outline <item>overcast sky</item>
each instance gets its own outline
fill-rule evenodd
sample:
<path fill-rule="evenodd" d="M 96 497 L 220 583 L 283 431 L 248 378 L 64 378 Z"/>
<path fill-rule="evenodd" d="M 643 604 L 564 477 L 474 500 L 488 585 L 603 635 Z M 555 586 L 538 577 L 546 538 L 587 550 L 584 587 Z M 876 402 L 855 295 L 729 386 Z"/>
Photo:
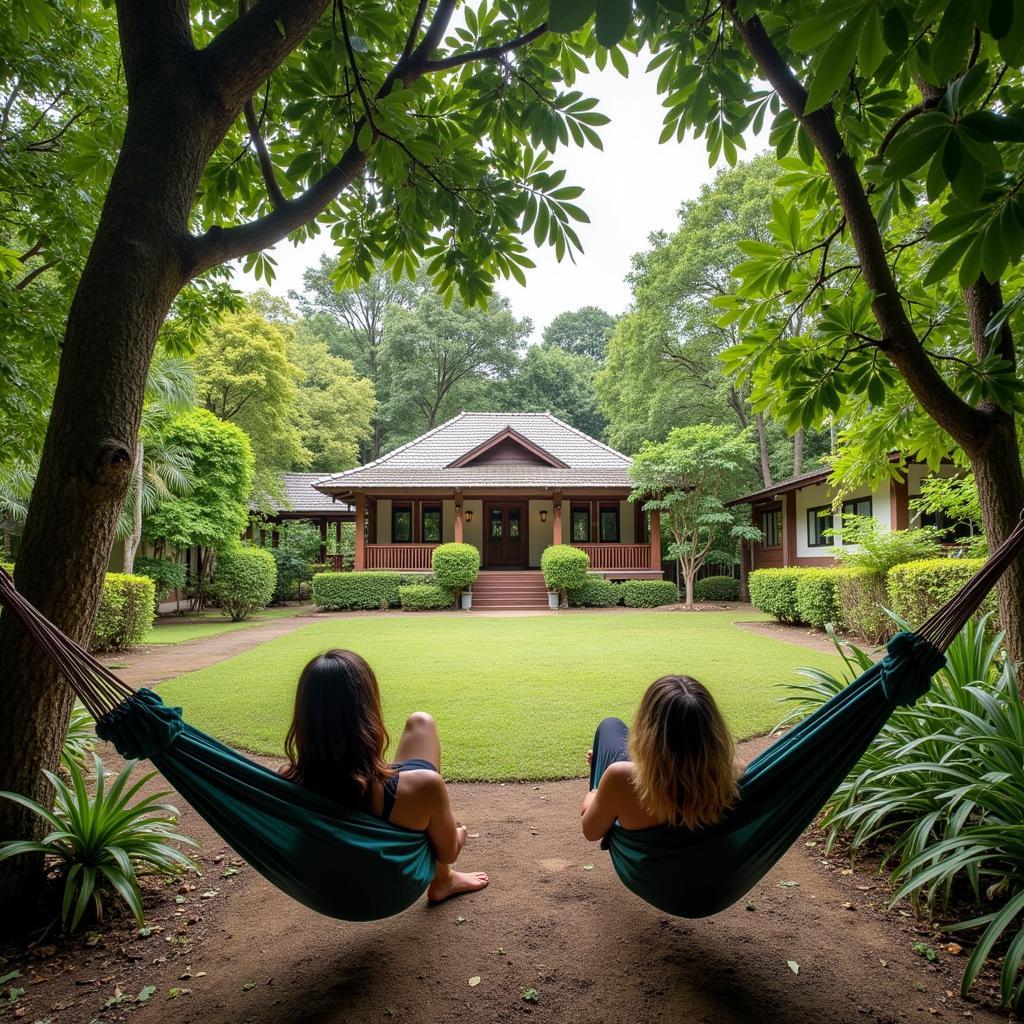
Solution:
<path fill-rule="evenodd" d="M 511 280 L 500 284 L 498 290 L 509 298 L 515 315 L 533 320 L 535 341 L 555 314 L 586 305 L 597 305 L 614 314 L 625 311 L 631 297 L 626 279 L 633 253 L 646 249 L 648 236 L 653 230 L 673 228 L 679 203 L 696 195 L 702 185 L 714 178 L 715 170 L 709 168 L 704 139 L 657 145 L 664 112 L 655 89 L 656 75 L 644 72 L 646 60 L 633 60 L 628 80 L 610 67 L 577 79 L 576 87 L 599 100 L 599 109 L 611 118 L 611 123 L 599 129 L 605 149 L 562 147 L 555 154 L 555 165 L 567 169 L 567 182 L 585 187 L 585 194 L 577 201 L 589 214 L 591 223 L 576 226 L 585 252 L 573 262 L 556 262 L 553 248 L 534 249 L 529 238 L 530 255 L 538 267 L 528 272 L 526 288 Z M 271 290 L 285 297 L 290 289 L 301 290 L 303 271 L 331 247 L 326 234 L 297 248 L 286 241 L 272 250 L 279 270 Z M 235 283 L 247 291 L 261 285 L 238 270 Z M 747 156 L 761 147 L 753 142 Z"/>

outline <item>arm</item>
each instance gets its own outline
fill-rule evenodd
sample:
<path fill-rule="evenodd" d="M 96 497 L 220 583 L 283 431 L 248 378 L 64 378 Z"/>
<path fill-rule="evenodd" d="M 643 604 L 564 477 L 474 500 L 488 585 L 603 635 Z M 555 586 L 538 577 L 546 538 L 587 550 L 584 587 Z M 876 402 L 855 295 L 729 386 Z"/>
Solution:
<path fill-rule="evenodd" d="M 457 859 L 465 840 L 452 811 L 446 785 L 441 775 L 435 775 L 429 787 L 430 815 L 426 832 L 437 859 L 443 863 L 453 864 Z"/>
<path fill-rule="evenodd" d="M 624 792 L 629 783 L 632 767 L 625 762 L 609 766 L 603 774 L 598 788 L 590 791 L 584 799 L 581 811 L 583 836 L 590 841 L 600 841 L 610 829 L 617 818 L 623 802 Z"/>

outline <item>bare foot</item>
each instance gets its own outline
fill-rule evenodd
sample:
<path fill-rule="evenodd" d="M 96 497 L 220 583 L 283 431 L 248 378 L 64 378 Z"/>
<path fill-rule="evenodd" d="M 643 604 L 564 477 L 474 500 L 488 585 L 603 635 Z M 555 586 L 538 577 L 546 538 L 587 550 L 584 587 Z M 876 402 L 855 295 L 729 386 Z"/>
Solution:
<path fill-rule="evenodd" d="M 487 886 L 489 882 L 488 874 L 481 872 L 464 872 L 452 871 L 448 877 L 442 880 L 435 879 L 427 890 L 428 902 L 433 903 L 439 903 L 452 897 L 480 890 Z"/>

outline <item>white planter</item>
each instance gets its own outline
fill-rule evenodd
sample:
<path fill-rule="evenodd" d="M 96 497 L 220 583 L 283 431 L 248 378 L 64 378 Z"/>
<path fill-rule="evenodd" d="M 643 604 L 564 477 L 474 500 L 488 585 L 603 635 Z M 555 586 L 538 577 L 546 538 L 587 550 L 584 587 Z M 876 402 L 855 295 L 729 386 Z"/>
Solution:
<path fill-rule="evenodd" d="M 472 593 L 467 591 L 461 593 L 460 598 L 460 606 L 462 610 L 470 610 L 472 606 Z"/>
<path fill-rule="evenodd" d="M 560 606 L 560 594 L 556 591 L 549 591 L 548 594 L 549 608 L 552 610 L 557 610 Z"/>

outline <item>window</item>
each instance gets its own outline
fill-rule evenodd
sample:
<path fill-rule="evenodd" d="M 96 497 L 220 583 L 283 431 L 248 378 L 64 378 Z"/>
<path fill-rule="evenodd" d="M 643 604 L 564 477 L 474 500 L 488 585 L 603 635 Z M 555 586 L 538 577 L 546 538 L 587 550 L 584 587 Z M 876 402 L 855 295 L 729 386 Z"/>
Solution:
<path fill-rule="evenodd" d="M 508 511 L 508 522 L 509 540 L 513 542 L 518 542 L 521 538 L 521 510 L 517 508 L 510 508 Z"/>
<path fill-rule="evenodd" d="M 411 505 L 407 504 L 401 505 L 393 503 L 391 522 L 391 543 L 412 543 L 412 512 Z"/>
<path fill-rule="evenodd" d="M 782 513 L 778 510 L 761 512 L 761 530 L 763 538 L 762 543 L 764 547 L 777 547 L 781 545 L 782 525 Z"/>
<path fill-rule="evenodd" d="M 501 508 L 494 508 L 490 510 L 489 531 L 489 539 L 501 541 L 503 535 L 503 513 Z"/>
<path fill-rule="evenodd" d="M 442 510 L 440 506 L 434 505 L 423 505 L 421 515 L 421 538 L 424 543 L 442 543 Z"/>
<path fill-rule="evenodd" d="M 872 513 L 872 501 L 871 497 L 860 498 L 843 501 L 842 506 L 842 513 L 843 517 L 850 516 L 871 517 Z"/>
<path fill-rule="evenodd" d="M 974 532 L 972 524 L 968 521 L 958 521 L 951 518 L 943 510 L 932 513 L 920 511 L 913 513 L 913 520 L 916 525 L 923 527 L 933 527 L 943 532 L 943 541 L 947 543 L 953 543 L 972 537 Z M 920 499 L 921 495 L 914 495 L 909 498 L 911 503 Z"/>
<path fill-rule="evenodd" d="M 589 506 L 574 506 L 571 511 L 571 542 L 576 543 L 588 543 L 590 539 L 590 515 Z"/>
<path fill-rule="evenodd" d="M 615 504 L 601 504 L 599 518 L 599 542 L 604 543 L 618 543 L 620 538 L 619 521 L 619 505 Z"/>
<path fill-rule="evenodd" d="M 807 525 L 808 545 L 812 547 L 834 545 L 834 537 L 825 533 L 833 528 L 833 519 L 831 506 L 827 505 L 807 509 Z"/>

